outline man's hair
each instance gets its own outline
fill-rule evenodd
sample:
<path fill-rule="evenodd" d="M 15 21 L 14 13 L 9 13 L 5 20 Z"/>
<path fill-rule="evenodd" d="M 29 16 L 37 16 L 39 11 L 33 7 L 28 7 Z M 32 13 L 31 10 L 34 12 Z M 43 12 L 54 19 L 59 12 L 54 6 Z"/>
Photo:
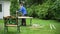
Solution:
<path fill-rule="evenodd" d="M 21 0 L 20 4 L 24 4 L 26 2 L 22 1 Z"/>

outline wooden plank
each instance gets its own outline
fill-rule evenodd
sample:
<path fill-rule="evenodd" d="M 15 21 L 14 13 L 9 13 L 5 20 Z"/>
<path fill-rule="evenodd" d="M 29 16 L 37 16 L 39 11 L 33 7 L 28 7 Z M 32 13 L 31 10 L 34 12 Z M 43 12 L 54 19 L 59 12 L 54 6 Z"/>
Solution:
<path fill-rule="evenodd" d="M 50 23 L 50 29 L 52 29 L 52 25 Z"/>
<path fill-rule="evenodd" d="M 50 24 L 50 28 L 53 29 L 53 28 L 56 29 L 56 27 L 52 24 Z"/>
<path fill-rule="evenodd" d="M 57 28 L 52 24 L 52 26 L 55 30 Z"/>
<path fill-rule="evenodd" d="M 10 27 L 16 26 L 18 25 L 5 25 L 8 26 L 12 26 Z"/>
<path fill-rule="evenodd" d="M 22 16 L 20 17 L 19 15 L 18 18 L 32 18 L 34 17 L 30 17 Z"/>

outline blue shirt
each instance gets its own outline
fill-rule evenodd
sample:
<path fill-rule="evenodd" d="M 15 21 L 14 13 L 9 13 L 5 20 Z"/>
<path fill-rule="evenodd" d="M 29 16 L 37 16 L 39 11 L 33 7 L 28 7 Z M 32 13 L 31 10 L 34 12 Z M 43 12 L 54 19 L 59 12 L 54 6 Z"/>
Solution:
<path fill-rule="evenodd" d="M 23 15 L 27 14 L 26 8 L 22 6 L 21 7 L 19 10 L 20 13 L 21 11 Z"/>

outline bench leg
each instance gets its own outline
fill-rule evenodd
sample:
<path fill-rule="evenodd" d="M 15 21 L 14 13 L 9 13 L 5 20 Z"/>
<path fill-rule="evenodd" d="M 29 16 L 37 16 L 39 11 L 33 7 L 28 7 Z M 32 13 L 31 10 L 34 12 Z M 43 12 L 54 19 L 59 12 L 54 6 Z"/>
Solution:
<path fill-rule="evenodd" d="M 32 19 L 30 19 L 30 27 L 32 24 Z"/>
<path fill-rule="evenodd" d="M 4 32 L 8 32 L 8 27 L 6 25 L 4 28 Z"/>
<path fill-rule="evenodd" d="M 17 26 L 17 31 L 20 32 L 20 26 Z"/>

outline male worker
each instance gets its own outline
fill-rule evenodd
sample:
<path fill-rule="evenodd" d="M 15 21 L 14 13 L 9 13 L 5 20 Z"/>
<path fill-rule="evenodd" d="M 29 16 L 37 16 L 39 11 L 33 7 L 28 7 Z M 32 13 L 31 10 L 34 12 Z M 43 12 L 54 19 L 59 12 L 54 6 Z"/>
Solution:
<path fill-rule="evenodd" d="M 22 16 L 26 16 L 27 14 L 26 8 L 23 6 L 24 2 L 22 0 L 20 3 L 20 7 L 19 12 L 23 13 L 22 14 Z M 21 25 L 24 26 L 26 26 L 26 19 L 24 18 L 23 17 Z"/>

